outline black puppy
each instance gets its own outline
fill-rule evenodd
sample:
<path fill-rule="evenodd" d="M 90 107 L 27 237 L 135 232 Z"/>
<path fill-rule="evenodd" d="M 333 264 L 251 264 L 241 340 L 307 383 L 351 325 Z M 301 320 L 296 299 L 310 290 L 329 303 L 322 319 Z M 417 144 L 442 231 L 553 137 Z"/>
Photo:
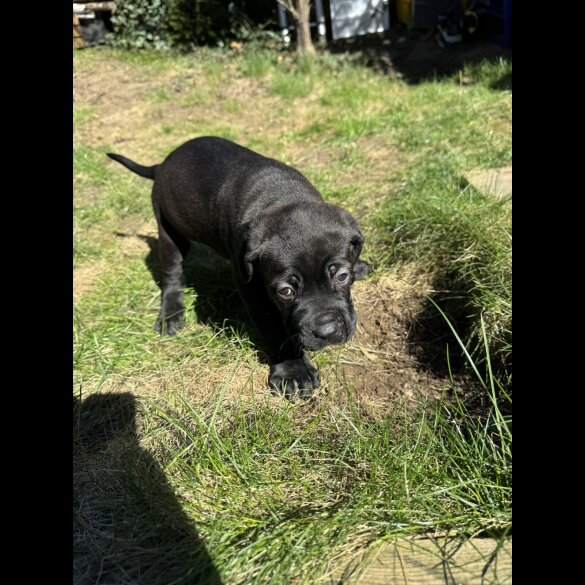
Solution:
<path fill-rule="evenodd" d="M 353 217 L 344 209 L 325 203 L 320 194 L 300 172 L 280 162 L 263 156 L 227 140 L 215 137 L 201 137 L 189 141 L 175 150 L 159 165 L 145 167 L 117 154 L 107 153 L 110 157 L 141 176 L 154 180 L 152 200 L 159 231 L 159 250 L 162 269 L 162 307 L 155 327 L 162 333 L 172 335 L 183 325 L 183 261 L 192 241 L 205 244 L 231 261 L 235 283 L 255 324 L 267 341 L 270 363 L 269 385 L 287 396 L 298 390 L 301 396 L 308 396 L 319 384 L 319 373 L 304 352 L 346 342 L 355 330 L 356 319 L 349 289 L 354 280 L 362 278 L 371 270 L 368 265 L 358 259 L 363 243 L 363 238 Z"/>

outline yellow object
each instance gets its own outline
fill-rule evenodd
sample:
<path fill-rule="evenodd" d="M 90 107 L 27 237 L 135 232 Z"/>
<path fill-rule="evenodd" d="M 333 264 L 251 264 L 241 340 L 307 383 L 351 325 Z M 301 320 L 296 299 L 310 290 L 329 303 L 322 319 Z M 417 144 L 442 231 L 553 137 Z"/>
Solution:
<path fill-rule="evenodd" d="M 413 0 L 396 0 L 397 20 L 402 23 L 409 26 L 412 22 L 413 10 Z M 459 0 L 461 9 L 465 12 L 469 3 L 469 0 Z"/>
<path fill-rule="evenodd" d="M 396 6 L 397 12 L 397 17 L 398 21 L 406 25 L 410 25 L 411 21 L 412 13 L 412 0 L 397 0 Z"/>

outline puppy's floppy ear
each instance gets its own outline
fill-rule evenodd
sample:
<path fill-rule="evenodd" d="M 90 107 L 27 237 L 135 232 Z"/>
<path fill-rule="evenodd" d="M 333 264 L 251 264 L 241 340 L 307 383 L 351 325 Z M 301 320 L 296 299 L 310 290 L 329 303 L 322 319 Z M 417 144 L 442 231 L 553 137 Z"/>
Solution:
<path fill-rule="evenodd" d="M 360 253 L 363 245 L 364 239 L 360 232 L 356 232 L 351 238 L 351 249 L 350 254 L 354 263 L 353 269 L 352 271 L 354 280 L 360 280 L 373 271 L 370 265 L 364 261 L 358 259 Z"/>
<path fill-rule="evenodd" d="M 351 261 L 356 261 L 360 254 L 363 246 L 364 239 L 360 232 L 358 231 L 351 236 L 350 241 L 350 246 L 351 244 L 350 251 Z"/>
<path fill-rule="evenodd" d="M 260 255 L 260 239 L 256 231 L 249 224 L 245 226 L 244 231 L 240 233 L 240 237 L 235 245 L 238 273 L 242 282 L 246 284 L 250 282 L 253 276 L 253 265 Z"/>
<path fill-rule="evenodd" d="M 240 277 L 244 284 L 248 284 L 251 280 L 253 275 L 253 265 L 254 261 L 258 258 L 259 254 L 256 250 L 253 251 L 245 252 L 242 256 L 238 265 Z"/>
<path fill-rule="evenodd" d="M 366 262 L 362 260 L 358 260 L 354 265 L 353 270 L 353 276 L 354 280 L 360 280 L 364 278 L 373 271 L 372 267 Z"/>

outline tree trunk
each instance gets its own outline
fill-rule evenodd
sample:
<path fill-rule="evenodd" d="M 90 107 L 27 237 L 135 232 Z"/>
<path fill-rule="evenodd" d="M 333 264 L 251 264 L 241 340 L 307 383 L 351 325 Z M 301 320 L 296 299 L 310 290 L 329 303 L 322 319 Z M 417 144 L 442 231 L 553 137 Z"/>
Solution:
<path fill-rule="evenodd" d="M 296 22 L 298 49 L 300 53 L 310 56 L 314 56 L 316 53 L 311 37 L 309 22 L 310 14 L 309 0 L 295 0 L 295 2 L 298 14 L 298 18 Z"/>
<path fill-rule="evenodd" d="M 285 9 L 289 11 L 294 21 L 297 34 L 297 47 L 299 52 L 305 55 L 312 56 L 316 56 L 316 52 L 312 42 L 309 21 L 310 23 L 310 0 L 277 0 Z"/>

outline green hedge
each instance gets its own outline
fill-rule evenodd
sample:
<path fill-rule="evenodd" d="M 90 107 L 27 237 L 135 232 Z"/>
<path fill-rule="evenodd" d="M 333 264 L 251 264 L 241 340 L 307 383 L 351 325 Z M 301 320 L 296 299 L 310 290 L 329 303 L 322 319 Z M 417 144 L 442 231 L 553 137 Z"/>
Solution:
<path fill-rule="evenodd" d="M 224 45 L 230 40 L 249 40 L 262 34 L 264 27 L 272 22 L 276 11 L 276 3 L 269 0 L 126 0 L 118 3 L 111 20 L 114 28 L 114 33 L 111 37 L 112 45 L 127 49 L 140 49 L 144 48 L 165 49 L 170 47 L 189 48 L 199 45 Z"/>

